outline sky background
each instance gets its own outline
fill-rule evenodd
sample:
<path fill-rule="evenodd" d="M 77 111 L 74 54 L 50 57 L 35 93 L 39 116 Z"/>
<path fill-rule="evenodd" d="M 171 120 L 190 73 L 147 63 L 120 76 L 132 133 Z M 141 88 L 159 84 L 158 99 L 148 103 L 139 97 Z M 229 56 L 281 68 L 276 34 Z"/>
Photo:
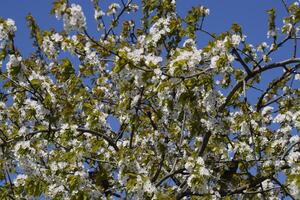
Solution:
<path fill-rule="evenodd" d="M 206 19 L 205 28 L 211 32 L 219 33 L 228 30 L 231 26 L 232 23 L 236 22 L 242 25 L 244 31 L 248 38 L 247 39 L 253 43 L 256 44 L 266 39 L 267 26 L 267 16 L 266 11 L 271 8 L 276 8 L 278 17 L 280 18 L 286 13 L 280 0 L 177 0 L 178 12 L 183 16 L 192 6 L 203 5 L 209 8 L 211 12 L 210 16 Z M 59 21 L 53 16 L 49 15 L 53 0 L 28 0 L 24 1 L 16 0 L 1 0 L 0 16 L 4 18 L 11 18 L 15 20 L 18 30 L 16 34 L 16 43 L 25 55 L 31 52 L 31 42 L 29 39 L 29 32 L 26 24 L 25 17 L 28 13 L 32 13 L 35 18 L 42 29 L 48 29 L 53 27 L 58 30 L 62 30 L 63 26 L 61 21 Z M 82 6 L 87 19 L 88 28 L 90 32 L 95 33 L 95 23 L 93 19 L 94 14 L 90 0 L 71 0 L 71 2 L 78 3 Z M 100 0 L 100 4 L 105 12 L 107 5 L 113 2 L 121 2 L 117 0 Z M 131 15 L 132 19 L 133 18 L 138 16 Z M 139 2 L 138 0 L 134 0 L 134 2 Z"/>

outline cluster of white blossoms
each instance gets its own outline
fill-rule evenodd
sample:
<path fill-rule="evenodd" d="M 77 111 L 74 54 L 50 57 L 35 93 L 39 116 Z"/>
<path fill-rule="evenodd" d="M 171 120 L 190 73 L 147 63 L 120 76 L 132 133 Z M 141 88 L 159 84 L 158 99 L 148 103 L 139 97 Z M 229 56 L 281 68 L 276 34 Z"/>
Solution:
<path fill-rule="evenodd" d="M 242 38 L 240 35 L 234 34 L 231 36 L 231 44 L 235 47 L 237 47 L 243 39 Z"/>
<path fill-rule="evenodd" d="M 144 193 L 146 193 L 153 194 L 156 190 L 155 186 L 153 185 L 149 179 L 150 178 L 139 176 L 141 175 L 137 175 L 137 183 L 132 190 L 132 191 L 137 193 L 137 198 L 142 198 L 144 197 Z"/>
<path fill-rule="evenodd" d="M 101 17 L 105 16 L 105 12 L 103 12 L 103 11 L 99 9 L 95 9 L 94 18 L 96 20 L 100 19 Z"/>
<path fill-rule="evenodd" d="M 3 21 L 2 23 L 0 20 L 0 49 L 4 48 L 4 47 L 9 39 L 9 37 L 12 37 L 17 29 L 16 25 L 15 27 L 15 21 L 9 18 L 8 19 Z"/>
<path fill-rule="evenodd" d="M 170 32 L 170 27 L 169 29 L 170 22 L 174 17 L 170 15 L 165 18 L 159 18 L 152 26 L 149 31 L 150 38 L 146 38 L 146 43 L 149 44 L 156 46 L 158 41 L 165 35 Z"/>
<path fill-rule="evenodd" d="M 54 197 L 60 194 L 62 194 L 66 192 L 66 191 L 63 185 L 60 185 L 54 184 L 49 186 L 48 196 L 53 198 Z"/>
<path fill-rule="evenodd" d="M 88 41 L 85 45 L 84 49 L 85 51 L 86 56 L 84 57 L 84 61 L 89 64 L 91 65 L 95 65 L 99 64 L 100 60 L 100 59 L 96 51 L 93 51 L 91 47 L 93 45 L 89 42 Z"/>
<path fill-rule="evenodd" d="M 188 160 L 185 165 L 186 170 L 191 174 L 188 178 L 187 180 L 187 184 L 191 187 L 192 191 L 193 191 L 201 193 L 207 193 L 209 189 L 208 187 L 207 180 L 207 179 L 210 175 L 210 173 L 208 169 L 206 168 L 205 167 L 204 161 L 202 157 L 198 157 L 196 160 L 192 158 L 189 157 Z"/>
<path fill-rule="evenodd" d="M 17 152 L 21 149 L 25 149 L 30 148 L 30 141 L 21 141 L 20 143 L 19 141 L 15 147 L 15 152 Z"/>
<path fill-rule="evenodd" d="M 84 14 L 80 5 L 72 4 L 71 3 L 71 7 L 68 7 L 67 10 L 63 16 L 64 26 L 64 30 L 68 32 L 75 30 L 76 31 L 82 31 L 86 26 L 86 19 Z"/>
<path fill-rule="evenodd" d="M 250 136 L 251 134 L 248 122 L 245 121 L 241 123 L 241 135 L 243 135 Z"/>
<path fill-rule="evenodd" d="M 55 46 L 55 43 L 51 40 L 49 36 L 45 36 L 43 39 L 43 43 L 42 43 L 41 47 L 48 57 L 52 58 L 56 58 L 57 54 L 57 50 Z"/>
<path fill-rule="evenodd" d="M 21 56 L 17 56 L 13 54 L 10 54 L 9 57 L 9 59 L 7 63 L 6 64 L 6 68 L 9 76 L 12 76 L 16 68 L 20 66 L 22 59 L 22 57 Z"/>
<path fill-rule="evenodd" d="M 200 7 L 202 13 L 206 16 L 210 14 L 210 12 L 209 8 L 207 8 L 203 6 Z"/>
<path fill-rule="evenodd" d="M 207 91 L 203 98 L 202 102 L 200 102 L 207 112 L 207 113 L 212 114 L 210 113 L 215 113 L 220 106 L 221 106 L 224 101 L 224 95 L 220 92 L 222 91 L 209 90 L 211 91 Z"/>
<path fill-rule="evenodd" d="M 34 112 L 36 117 L 41 120 L 48 114 L 49 114 L 49 110 L 45 109 L 45 108 L 40 102 L 30 99 L 26 99 L 24 103 L 24 110 L 23 110 L 20 112 L 21 116 L 25 118 L 33 112 Z"/>
<path fill-rule="evenodd" d="M 267 37 L 269 38 L 274 37 L 277 35 L 277 31 L 275 30 L 269 30 L 267 33 Z"/>
<path fill-rule="evenodd" d="M 299 177 L 298 179 L 300 172 L 300 168 L 299 164 L 300 158 L 299 152 L 292 151 L 292 155 L 290 156 L 289 163 L 292 167 L 290 173 L 290 178 L 288 186 L 289 192 L 293 195 L 294 199 L 299 200 L 300 200 L 300 194 Z"/>
<path fill-rule="evenodd" d="M 136 64 L 138 64 L 142 61 L 144 61 L 147 66 L 156 66 L 160 63 L 162 62 L 162 57 L 158 56 L 156 56 L 152 53 L 148 54 L 146 53 L 144 48 L 135 48 L 131 49 L 127 47 L 125 47 L 120 51 L 127 53 L 127 57 L 131 60 Z"/>
<path fill-rule="evenodd" d="M 292 122 L 294 115 L 295 114 L 290 111 L 289 111 L 283 114 L 280 113 L 277 115 L 276 116 L 273 120 L 274 123 L 280 123 L 278 124 L 282 123 L 287 122 Z"/>
<path fill-rule="evenodd" d="M 18 174 L 20 175 L 17 175 L 16 179 L 14 181 L 14 185 L 17 187 L 21 186 L 19 185 L 24 185 L 26 180 L 28 177 L 29 176 L 22 174 Z"/>
<path fill-rule="evenodd" d="M 230 66 L 230 62 L 231 64 L 234 60 L 234 56 L 229 52 L 228 51 L 228 45 L 232 45 L 233 47 L 237 47 L 245 37 L 245 36 L 240 37 L 242 36 L 235 34 L 234 34 L 230 36 L 226 36 L 224 39 L 218 40 L 216 41 L 210 53 L 206 53 L 205 56 L 206 57 L 210 57 L 211 62 L 210 65 L 211 68 L 215 69 L 221 66 L 222 66 L 222 69 L 221 70 L 225 72 L 231 72 L 232 70 Z"/>
<path fill-rule="evenodd" d="M 52 59 L 56 59 L 60 49 L 59 46 L 59 44 L 62 44 L 63 46 L 63 39 L 64 39 L 62 35 L 58 33 L 55 33 L 51 35 L 46 35 L 44 36 L 42 41 L 41 48 L 45 54 L 46 54 L 48 58 Z"/>
<path fill-rule="evenodd" d="M 258 44 L 257 51 L 260 52 L 264 52 L 268 47 L 269 49 L 269 45 L 265 42 L 262 42 L 259 46 Z"/>
<path fill-rule="evenodd" d="M 202 50 L 197 48 L 196 45 L 195 41 L 191 39 L 189 39 L 184 42 L 183 47 L 184 48 L 178 48 L 172 53 L 174 57 L 170 62 L 169 65 L 169 71 L 171 75 L 175 75 L 173 74 L 177 71 L 185 70 L 188 71 L 193 71 L 202 60 Z"/>
<path fill-rule="evenodd" d="M 121 8 L 119 4 L 117 3 L 113 3 L 109 5 L 107 13 L 108 17 L 110 15 L 116 14 L 118 9 L 120 9 Z"/>

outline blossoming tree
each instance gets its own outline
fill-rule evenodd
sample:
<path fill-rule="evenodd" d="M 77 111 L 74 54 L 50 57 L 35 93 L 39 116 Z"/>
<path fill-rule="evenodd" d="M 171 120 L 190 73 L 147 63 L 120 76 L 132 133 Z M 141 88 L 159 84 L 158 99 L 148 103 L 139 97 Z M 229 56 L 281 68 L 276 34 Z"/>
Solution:
<path fill-rule="evenodd" d="M 300 16 L 299 2 L 289 4 L 282 0 L 286 13 L 282 26 L 276 26 L 276 13 L 274 9 L 269 10 L 269 27 L 268 36 L 273 39 L 271 43 L 264 42 L 256 46 L 249 44 L 241 27 L 234 23 L 231 29 L 217 35 L 203 28 L 204 19 L 210 14 L 208 8 L 202 6 L 194 7 L 184 16 L 177 15 L 175 0 L 144 0 L 136 2 L 122 0 L 105 8 L 96 0 L 92 1 L 99 34 L 94 38 L 86 27 L 86 18 L 80 5 L 73 4 L 67 0 L 55 0 L 51 12 L 64 24 L 64 31 L 41 30 L 31 14 L 26 17 L 36 51 L 28 57 L 24 57 L 14 42 L 14 34 L 17 29 L 12 19 L 0 19 L 0 59 L 3 64 L 0 75 L 1 82 L 0 99 L 0 199 L 111 199 L 257 199 L 277 199 L 281 198 L 300 199 L 300 138 L 298 134 L 300 127 L 300 92 L 297 82 L 300 78 L 300 58 L 296 55 Z M 281 61 L 275 58 L 284 46 L 291 46 L 290 57 Z M 200 33 L 211 37 L 206 45 L 199 47 Z M 116 130 L 111 128 L 112 118 L 118 121 L 120 128 Z M 76 62 L 61 53 L 65 51 L 78 58 Z M 132 13 L 132 19 L 126 20 L 123 13 Z M 261 83 L 267 73 L 268 83 Z M 136 11 L 141 16 L 141 20 L 135 17 Z"/>

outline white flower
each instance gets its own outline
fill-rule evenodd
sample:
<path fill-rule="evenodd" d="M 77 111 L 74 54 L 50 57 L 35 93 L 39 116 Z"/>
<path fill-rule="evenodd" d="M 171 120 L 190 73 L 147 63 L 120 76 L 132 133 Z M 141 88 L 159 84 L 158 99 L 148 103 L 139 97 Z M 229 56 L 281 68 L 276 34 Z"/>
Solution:
<path fill-rule="evenodd" d="M 211 62 L 210 67 L 213 68 L 217 68 L 217 61 L 218 61 L 220 57 L 217 55 L 215 57 L 214 55 L 211 59 Z"/>
<path fill-rule="evenodd" d="M 270 113 L 274 108 L 270 106 L 267 106 L 263 108 L 261 114 L 262 112 L 262 116 L 264 116 Z"/>
<path fill-rule="evenodd" d="M 183 47 L 190 46 L 188 45 L 192 46 L 196 46 L 195 40 L 191 39 L 187 39 L 183 44 Z"/>
<path fill-rule="evenodd" d="M 196 192 L 196 191 L 200 193 L 207 193 L 208 187 L 207 180 L 203 179 L 203 177 L 202 177 L 197 174 L 191 174 L 188 179 L 187 182 L 188 186 L 190 187 L 192 191 Z"/>
<path fill-rule="evenodd" d="M 52 58 L 56 58 L 57 52 L 55 45 L 55 43 L 51 40 L 49 36 L 45 36 L 43 39 L 43 43 L 42 43 L 41 47 L 48 57 Z"/>
<path fill-rule="evenodd" d="M 217 108 L 220 104 L 222 104 L 221 98 L 217 98 L 223 95 L 218 91 L 211 90 L 207 92 L 204 97 L 203 100 L 202 104 L 208 113 L 215 112 Z"/>
<path fill-rule="evenodd" d="M 289 184 L 288 185 L 289 191 L 293 197 L 297 200 L 299 200 L 300 198 L 300 189 L 297 182 L 295 180 L 293 181 Z"/>
<path fill-rule="evenodd" d="M 241 123 L 241 135 L 250 135 L 251 133 L 248 125 L 247 122 L 246 123 L 245 121 Z"/>
<path fill-rule="evenodd" d="M 239 45 L 242 39 L 240 35 L 235 34 L 231 36 L 232 45 L 236 47 L 237 46 Z"/>
<path fill-rule="evenodd" d="M 295 135 L 291 137 L 289 141 L 291 142 L 289 143 L 295 143 L 300 142 L 300 138 L 299 135 Z"/>
<path fill-rule="evenodd" d="M 14 184 L 17 188 L 18 187 L 25 184 L 25 182 L 28 177 L 28 176 L 24 174 L 21 174 L 17 175 L 16 179 L 14 180 Z"/>
<path fill-rule="evenodd" d="M 277 123 L 282 123 L 285 119 L 286 115 L 282 114 L 278 114 L 274 119 L 274 122 Z"/>
<path fill-rule="evenodd" d="M 10 32 L 11 34 L 17 30 L 17 27 L 15 25 L 15 21 L 9 18 L 6 20 L 6 23 L 9 34 Z"/>
<path fill-rule="evenodd" d="M 268 48 L 269 46 L 266 42 L 262 42 L 261 46 L 264 48 Z"/>
<path fill-rule="evenodd" d="M 85 55 L 84 60 L 87 64 L 88 63 L 92 65 L 98 65 L 100 61 L 100 59 L 96 51 L 90 51 L 90 50 L 86 52 L 86 57 Z"/>
<path fill-rule="evenodd" d="M 269 44 L 268 46 L 266 42 L 261 43 L 259 46 L 258 44 L 257 51 L 260 52 L 264 52 L 265 49 L 270 47 L 269 46 Z"/>
<path fill-rule="evenodd" d="M 161 76 L 162 74 L 162 72 L 160 68 L 156 68 L 155 70 L 154 68 L 154 72 L 157 76 Z"/>
<path fill-rule="evenodd" d="M 65 189 L 64 186 L 60 185 L 59 187 L 57 184 L 52 184 L 54 185 L 50 185 L 48 188 L 48 195 L 52 197 L 55 197 L 57 194 L 62 193 L 66 190 Z"/>
<path fill-rule="evenodd" d="M 210 10 L 207 8 L 203 6 L 200 7 L 200 8 L 203 14 L 206 16 L 210 14 Z"/>
<path fill-rule="evenodd" d="M 118 8 L 119 9 L 120 9 L 120 5 L 117 3 L 113 3 L 109 5 L 107 13 L 108 16 L 116 13 Z"/>
<path fill-rule="evenodd" d="M 11 19 L 8 18 L 7 20 L 2 23 L 0 23 L 0 48 L 4 48 L 4 47 L 9 40 L 9 35 L 13 35 L 14 33 L 17 29 L 15 25 L 15 22 Z"/>
<path fill-rule="evenodd" d="M 189 46 L 191 48 L 185 48 L 179 49 L 179 48 L 176 50 L 175 59 L 172 59 L 169 64 L 170 65 L 169 70 L 170 74 L 173 75 L 174 75 L 174 73 L 177 68 L 181 68 L 182 70 L 186 70 L 191 71 L 197 67 L 202 60 L 202 50 L 196 48 L 196 45 L 194 41 L 190 39 L 189 39 L 184 42 L 183 47 L 185 47 Z"/>
<path fill-rule="evenodd" d="M 35 80 L 33 79 L 39 80 L 43 80 L 43 77 L 39 74 L 34 71 L 32 71 L 32 72 L 28 78 L 30 81 Z"/>
<path fill-rule="evenodd" d="M 296 152 L 292 151 L 288 156 L 288 157 L 287 161 L 289 165 L 293 165 L 300 160 L 300 152 Z"/>
<path fill-rule="evenodd" d="M 272 60 L 269 56 L 265 55 L 263 55 L 263 61 L 266 62 L 270 62 Z"/>
<path fill-rule="evenodd" d="M 147 193 L 152 193 L 156 191 L 156 189 L 154 185 L 153 185 L 149 179 L 147 179 L 144 183 L 143 187 L 144 191 L 149 192 Z"/>
<path fill-rule="evenodd" d="M 45 109 L 43 105 L 42 105 L 38 102 L 30 99 L 26 99 L 24 103 L 25 105 L 25 109 L 27 110 L 31 110 L 31 109 L 35 110 L 37 119 L 44 119 L 45 115 L 49 114 L 50 112 L 49 110 Z M 33 75 L 28 78 L 34 79 Z"/>
<path fill-rule="evenodd" d="M 276 34 L 276 31 L 272 30 L 270 30 L 267 32 L 267 36 L 268 38 L 276 36 L 277 32 Z"/>
<path fill-rule="evenodd" d="M 52 35 L 51 38 L 53 40 L 56 42 L 60 42 L 64 39 L 63 38 L 59 33 L 56 33 Z"/>
<path fill-rule="evenodd" d="M 166 18 L 159 18 L 153 25 L 150 29 L 149 32 L 151 36 L 151 40 L 148 41 L 148 43 L 150 43 L 154 45 L 160 40 L 162 36 L 170 32 L 169 24 L 170 24 L 171 17 L 169 16 Z"/>
<path fill-rule="evenodd" d="M 200 167 L 199 172 L 200 175 L 203 176 L 209 176 L 210 174 L 208 169 L 204 167 Z"/>
<path fill-rule="evenodd" d="M 22 141 L 18 142 L 15 146 L 15 152 L 18 152 L 19 149 L 25 149 L 30 148 L 30 141 Z"/>
<path fill-rule="evenodd" d="M 20 57 L 16 57 L 14 54 L 10 54 L 9 56 L 9 60 L 6 65 L 9 76 L 11 76 L 12 70 L 12 68 L 18 66 L 22 60 L 22 57 L 18 56 Z"/>
<path fill-rule="evenodd" d="M 139 9 L 139 6 L 136 4 L 129 4 L 128 6 L 128 10 L 135 12 Z"/>
<path fill-rule="evenodd" d="M 61 4 L 60 5 L 60 6 L 55 9 L 55 15 L 57 19 L 60 19 L 67 6 L 67 4 L 65 3 Z"/>
<path fill-rule="evenodd" d="M 276 45 L 275 44 L 271 44 L 270 49 L 270 50 L 274 50 L 276 47 Z"/>
<path fill-rule="evenodd" d="M 300 74 L 298 73 L 296 74 L 295 75 L 295 80 L 300 80 Z"/>
<path fill-rule="evenodd" d="M 67 9 L 69 9 L 69 13 L 65 13 L 63 16 L 64 23 L 64 27 L 65 31 L 69 32 L 75 30 L 81 30 L 85 28 L 86 26 L 86 19 L 83 12 L 82 13 L 82 9 L 80 5 L 72 4 L 70 8 Z"/>
<path fill-rule="evenodd" d="M 103 16 L 106 15 L 104 14 L 106 13 L 101 10 L 95 10 L 95 12 L 94 16 L 95 20 L 97 20 Z"/>
<path fill-rule="evenodd" d="M 279 114 L 275 117 L 273 121 L 275 122 L 273 123 L 281 123 L 285 121 L 290 121 L 292 119 L 288 112 L 284 114 Z"/>
<path fill-rule="evenodd" d="M 185 164 L 185 169 L 189 172 L 191 173 L 193 171 L 194 165 L 195 165 L 191 159 L 189 159 Z"/>
<path fill-rule="evenodd" d="M 274 187 L 274 185 L 270 180 L 266 180 L 262 182 L 262 186 L 264 190 L 266 190 L 270 189 Z"/>
<path fill-rule="evenodd" d="M 162 60 L 162 57 L 153 55 L 154 54 L 148 54 L 142 57 L 146 60 L 145 61 L 146 65 L 149 65 L 150 63 L 154 65 L 158 65 L 158 63 L 162 62 L 163 58 Z"/>
<path fill-rule="evenodd" d="M 77 176 L 79 176 L 83 178 L 87 178 L 88 176 L 88 174 L 84 171 L 76 171 L 74 175 Z"/>
<path fill-rule="evenodd" d="M 18 135 L 20 136 L 24 136 L 27 130 L 26 126 L 22 126 L 19 130 Z"/>
<path fill-rule="evenodd" d="M 198 165 L 204 166 L 204 161 L 202 157 L 198 157 L 196 162 L 197 162 Z"/>
<path fill-rule="evenodd" d="M 134 49 L 134 50 L 130 52 L 130 51 L 129 49 L 128 56 L 128 57 L 134 61 L 136 63 L 140 62 L 141 58 L 143 57 L 144 49 L 142 48 L 138 49 Z"/>
<path fill-rule="evenodd" d="M 140 99 L 140 95 L 136 95 L 133 99 L 131 103 L 132 106 L 135 106 L 138 102 Z"/>
<path fill-rule="evenodd" d="M 227 54 L 227 56 L 228 62 L 232 63 L 234 60 L 234 56 L 230 54 Z"/>
<path fill-rule="evenodd" d="M 68 166 L 68 163 L 66 162 L 58 162 L 57 165 L 59 169 L 63 169 Z"/>
<path fill-rule="evenodd" d="M 0 109 L 4 110 L 6 106 L 5 102 L 0 101 Z"/>

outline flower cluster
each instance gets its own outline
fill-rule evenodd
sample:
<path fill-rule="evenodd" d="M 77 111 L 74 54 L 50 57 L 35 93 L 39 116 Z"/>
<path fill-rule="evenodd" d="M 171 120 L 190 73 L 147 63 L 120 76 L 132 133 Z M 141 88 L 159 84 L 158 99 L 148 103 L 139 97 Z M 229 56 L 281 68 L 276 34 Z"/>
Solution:
<path fill-rule="evenodd" d="M 6 44 L 14 34 L 17 29 L 16 25 L 15 27 L 15 21 L 9 18 L 6 20 L 0 21 L 0 49 L 4 48 L 4 47 Z"/>
<path fill-rule="evenodd" d="M 86 19 L 84 14 L 80 5 L 72 4 L 71 7 L 67 8 L 67 10 L 63 16 L 64 26 L 64 30 L 68 32 L 75 30 L 77 31 L 77 30 L 81 31 L 86 28 Z"/>

